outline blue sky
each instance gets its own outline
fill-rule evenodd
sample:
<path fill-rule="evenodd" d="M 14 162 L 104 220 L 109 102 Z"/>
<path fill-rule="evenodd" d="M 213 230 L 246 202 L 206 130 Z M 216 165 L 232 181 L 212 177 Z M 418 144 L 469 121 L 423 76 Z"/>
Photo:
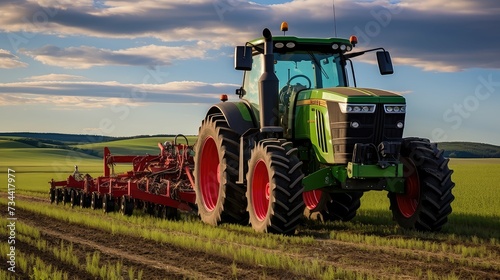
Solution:
<path fill-rule="evenodd" d="M 0 5 L 0 131 L 53 132 L 118 136 L 171 133 L 196 134 L 202 118 L 211 104 L 218 102 L 218 95 L 225 93 L 235 100 L 234 90 L 241 84 L 241 72 L 233 70 L 233 47 L 259 36 L 266 26 L 278 35 L 281 21 L 288 21 L 290 28 L 288 35 L 308 37 L 334 37 L 332 2 L 320 0 L 270 1 L 216 0 L 122 1 L 88 0 L 4 0 Z M 407 98 L 408 110 L 404 136 L 421 136 L 436 141 L 473 141 L 500 145 L 500 125 L 497 120 L 500 102 L 500 32 L 496 29 L 500 24 L 500 2 L 495 0 L 471 1 L 462 0 L 452 1 L 439 0 L 361 1 L 336 0 L 337 35 L 342 38 L 357 35 L 360 41 L 355 50 L 383 47 L 391 52 L 396 72 L 391 76 L 379 76 L 374 54 L 355 58 L 358 86 L 379 88 L 399 92 Z"/>

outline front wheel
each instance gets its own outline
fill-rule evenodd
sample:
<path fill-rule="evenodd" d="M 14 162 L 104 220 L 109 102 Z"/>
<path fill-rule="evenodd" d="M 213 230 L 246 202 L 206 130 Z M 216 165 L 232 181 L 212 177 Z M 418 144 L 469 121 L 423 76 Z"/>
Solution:
<path fill-rule="evenodd" d="M 446 222 L 448 216 L 452 211 L 451 202 L 455 199 L 451 191 L 455 184 L 452 182 L 451 177 L 453 171 L 448 168 L 449 159 L 443 157 L 443 151 L 439 150 L 435 144 L 431 144 L 428 139 L 412 138 L 408 138 L 403 140 L 401 148 L 401 160 L 404 166 L 405 188 L 405 194 L 389 193 L 390 205 L 394 218 L 401 227 L 409 229 L 414 229 L 422 231 L 439 231 Z"/>
<path fill-rule="evenodd" d="M 361 205 L 360 200 L 364 192 L 347 192 L 345 193 L 331 193 L 329 199 L 325 204 L 325 209 L 321 211 L 322 216 L 324 221 L 344 221 L 344 222 L 352 220 L 356 215 L 356 213 L 360 206 Z"/>
<path fill-rule="evenodd" d="M 297 149 L 293 148 L 291 143 L 275 139 L 260 141 L 252 151 L 250 159 L 248 163 L 247 184 L 247 192 L 248 210 L 250 222 L 254 230 L 258 232 L 269 232 L 289 235 L 294 234 L 302 216 L 305 206 L 302 195 L 303 189 L 301 181 L 304 176 L 300 168 L 302 163 L 296 156 Z"/>

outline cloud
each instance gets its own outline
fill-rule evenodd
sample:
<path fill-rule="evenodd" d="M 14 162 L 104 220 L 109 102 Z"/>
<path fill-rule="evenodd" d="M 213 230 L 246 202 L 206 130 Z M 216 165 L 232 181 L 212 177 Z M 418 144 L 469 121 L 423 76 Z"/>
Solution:
<path fill-rule="evenodd" d="M 114 106 L 123 102 L 120 98 L 104 98 L 96 97 L 74 96 L 54 96 L 48 95 L 26 94 L 22 94 L 10 95 L 0 94 L 0 106 L 13 106 L 20 105 L 24 106 L 29 105 L 46 105 L 48 104 L 54 106 L 53 109 L 62 110 L 87 109 L 96 109 Z M 142 104 L 129 103 L 128 106 L 139 106 Z"/>
<path fill-rule="evenodd" d="M 37 76 L 33 76 L 25 78 L 22 80 L 31 81 L 70 81 L 87 80 L 85 77 L 76 75 L 60 74 L 56 74 L 52 73 L 54 74 L 41 75 Z"/>
<path fill-rule="evenodd" d="M 3 49 L 0 49 L 0 68 L 10 69 L 11 68 L 21 68 L 26 67 L 29 65 L 25 63 L 21 61 L 20 61 L 18 57 L 12 54 L 8 51 Z"/>
<path fill-rule="evenodd" d="M 204 58 L 207 49 L 196 46 L 181 46 L 175 47 L 151 45 L 118 50 L 101 49 L 94 47 L 88 46 L 61 48 L 52 45 L 48 45 L 41 48 L 32 50 L 20 49 L 19 52 L 45 64 L 60 67 L 74 69 L 87 69 L 96 66 L 107 66 L 111 65 L 132 66 L 161 66 L 171 64 L 172 60 L 199 58 Z"/>
<path fill-rule="evenodd" d="M 268 26 L 277 34 L 280 21 L 287 20 L 290 25 L 289 36 L 322 37 L 335 36 L 331 1 L 315 0 L 295 0 L 281 4 L 267 5 L 239 0 L 198 0 L 194 1 L 176 0 L 143 0 L 139 5 L 133 1 L 102 1 L 104 5 L 91 5 L 89 1 L 47 0 L 15 1 L 11 0 L 0 3 L 0 9 L 5 13 L 0 19 L 0 30 L 5 32 L 14 50 L 23 47 L 29 39 L 21 32 L 30 32 L 61 36 L 72 36 L 76 35 L 106 38 L 155 38 L 167 42 L 205 42 L 214 49 L 244 43 L 250 39 L 261 36 L 261 30 Z M 356 34 L 360 40 L 359 49 L 383 46 L 403 63 L 419 62 L 411 65 L 433 71 L 458 71 L 470 68 L 485 68 L 500 69 L 500 58 L 497 53 L 500 48 L 500 32 L 491 32 L 493 26 L 500 26 L 500 2 L 495 0 L 472 1 L 468 0 L 447 1 L 443 0 L 403 0 L 399 1 L 385 0 L 339 0 L 335 2 L 338 35 L 344 37 Z M 86 47 L 60 48 L 56 46 L 47 46 L 36 50 L 24 50 L 26 54 L 45 63 L 70 68 L 87 68 L 108 63 L 113 65 L 168 64 L 173 58 L 167 54 L 171 47 L 164 48 L 163 56 L 157 57 L 144 55 L 140 50 L 118 51 Z M 69 55 L 58 63 L 54 53 Z M 81 57 L 92 53 L 99 58 Z M 144 50 L 154 47 L 144 46 Z"/>
<path fill-rule="evenodd" d="M 0 83 L 0 106 L 46 104 L 52 104 L 58 108 L 100 108 L 117 104 L 123 104 L 133 106 L 140 106 L 147 103 L 181 103 L 212 104 L 216 102 L 221 94 L 232 92 L 239 86 L 234 84 L 218 83 L 213 84 L 194 81 L 180 81 L 161 84 L 125 84 L 112 81 L 104 82 L 74 81 L 41 81 L 6 83 Z"/>

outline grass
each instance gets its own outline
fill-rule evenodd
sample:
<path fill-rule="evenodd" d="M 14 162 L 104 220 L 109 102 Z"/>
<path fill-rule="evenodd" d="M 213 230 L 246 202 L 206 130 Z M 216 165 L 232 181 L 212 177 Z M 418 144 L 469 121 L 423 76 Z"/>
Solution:
<path fill-rule="evenodd" d="M 500 178 L 500 159 L 452 159 L 449 167 L 455 171 L 452 178 L 456 185 L 453 191 L 456 200 L 452 203 L 453 212 L 449 217 L 449 222 L 443 229 L 442 233 L 420 233 L 403 230 L 396 225 L 389 210 L 389 201 L 385 192 L 369 192 L 364 194 L 358 216 L 350 223 L 311 224 L 312 228 L 321 228 L 325 233 L 325 237 L 339 241 L 359 244 L 361 249 L 379 245 L 387 250 L 400 249 L 403 258 L 410 251 L 415 249 L 448 256 L 458 264 L 487 267 L 494 265 L 488 261 L 476 262 L 482 258 L 498 258 L 496 251 L 490 251 L 489 246 L 496 247 L 500 245 Z M 172 244 L 180 247 L 219 255 L 233 260 L 231 271 L 233 278 L 237 278 L 239 263 L 249 263 L 271 268 L 276 267 L 287 269 L 301 275 L 306 275 L 317 278 L 372 278 L 371 274 L 334 267 L 326 267 L 318 261 L 297 259 L 274 252 L 287 246 L 312 244 L 316 241 L 308 235 L 308 229 L 304 229 L 300 237 L 285 237 L 277 235 L 261 235 L 254 233 L 251 228 L 231 225 L 213 228 L 191 220 L 178 222 L 162 221 L 141 215 L 126 217 L 115 214 L 105 215 L 86 209 L 72 209 L 68 207 L 27 204 L 16 200 L 16 206 L 73 223 L 77 223 L 119 234 L 138 236 L 158 242 Z M 88 173 L 95 177 L 102 174 L 102 160 L 82 154 L 47 148 L 30 148 L 14 141 L 0 140 L 3 161 L 0 165 L 0 177 L 7 178 L 7 167 L 16 169 L 16 192 L 47 196 L 49 178 L 63 180 L 72 173 L 74 164 L 78 164 L 82 173 Z M 166 141 L 161 138 L 141 138 L 102 143 L 77 145 L 81 148 L 101 149 L 109 145 L 113 154 L 134 154 L 157 153 L 156 143 Z M 120 264 L 93 264 L 93 256 L 88 255 L 94 277 L 114 277 L 112 272 L 120 268 Z M 59 248 L 52 248 L 52 253 L 69 260 L 70 246 L 61 244 Z M 441 279 L 433 271 L 416 269 L 415 274 L 418 278 Z M 35 246 L 41 250 L 46 250 L 44 243 L 38 240 Z M 27 258 L 32 266 L 36 268 L 36 260 Z M 128 275 L 140 273 L 129 267 Z M 37 273 L 57 273 L 52 269 Z M 451 273 L 448 279 L 457 279 Z M 4 191 L 6 183 L 0 187 Z M 169 232 L 183 233 L 178 235 Z M 263 249 L 255 251 L 255 247 Z"/>
<path fill-rule="evenodd" d="M 449 223 L 443 228 L 443 232 L 451 234 L 452 233 L 465 236 L 477 236 L 483 238 L 494 238 L 500 241 L 500 186 L 498 183 L 500 180 L 500 159 L 451 159 L 450 164 L 450 168 L 454 170 L 452 178 L 456 185 L 453 191 L 455 199 L 452 203 L 453 212 L 449 217 Z M 366 192 L 361 200 L 361 206 L 358 217 L 354 220 L 364 223 L 379 225 L 389 225 L 393 224 L 391 214 L 389 210 L 389 201 L 385 192 Z"/>
<path fill-rule="evenodd" d="M 51 253 L 57 259 L 72 266 L 78 270 L 84 270 L 93 276 L 111 280 L 118 279 L 125 279 L 122 277 L 123 271 L 123 264 L 121 260 L 111 263 L 102 264 L 100 258 L 100 254 L 97 250 L 93 255 L 88 254 L 86 257 L 86 264 L 83 266 L 73 250 L 73 243 L 66 244 L 62 239 L 60 245 L 51 247 L 46 240 L 41 237 L 40 231 L 36 228 L 25 224 L 18 220 L 16 223 L 17 237 L 18 241 L 28 244 L 35 247 L 40 251 L 46 253 Z M 16 253 L 17 262 L 22 271 L 34 276 L 34 279 L 68 279 L 68 274 L 46 266 L 43 267 L 37 266 L 45 263 L 39 258 L 34 259 L 30 256 L 26 257 L 22 253 L 20 257 L 17 251 Z M 141 280 L 143 272 L 142 270 L 137 271 L 134 267 L 129 267 L 128 272 L 129 279 L 134 279 Z M 0 222 L 0 226 L 5 227 L 7 224 L 7 220 L 3 219 Z M 35 261 L 35 266 L 31 272 L 28 266 Z M 0 273 L 0 279 L 8 279 L 8 277 L 2 277 Z"/>
<path fill-rule="evenodd" d="M 234 233 L 223 228 L 215 228 L 199 223 L 189 223 L 199 233 L 214 231 L 222 232 L 217 239 L 205 238 L 193 238 L 193 235 L 186 235 L 170 234 L 157 225 L 158 220 L 153 218 L 145 218 L 133 222 L 134 227 L 130 227 L 130 222 L 120 221 L 118 215 L 107 221 L 97 219 L 91 215 L 81 215 L 89 209 L 75 209 L 69 211 L 58 206 L 52 205 L 40 207 L 44 204 L 19 201 L 16 206 L 21 210 L 34 212 L 72 223 L 79 224 L 113 233 L 140 237 L 157 242 L 171 244 L 178 247 L 218 255 L 242 263 L 253 264 L 268 268 L 279 268 L 289 270 L 299 275 L 305 275 L 316 278 L 324 277 L 324 279 L 343 278 L 355 279 L 357 277 L 368 277 L 369 273 L 333 267 L 328 267 L 315 260 L 301 259 L 270 250 L 255 250 L 255 246 L 244 246 L 246 242 L 231 243 L 226 237 Z M 310 241 L 311 237 L 290 237 L 252 233 L 255 237 L 250 237 L 249 241 L 259 239 L 264 240 L 274 238 L 291 244 Z M 87 265 L 91 267 L 93 276 L 97 272 L 96 260 L 99 256 L 87 256 Z M 113 270 L 111 266 L 107 266 L 107 270 Z M 98 271 L 101 273 L 102 265 Z M 278 245 L 283 247 L 285 244 Z"/>
<path fill-rule="evenodd" d="M 17 264 L 16 271 L 22 271 L 25 275 L 29 275 L 33 279 L 67 280 L 68 278 L 68 273 L 63 271 L 59 270 L 50 264 L 45 263 L 41 258 L 32 254 L 26 254 L 16 249 L 16 260 Z M 0 245 L 0 254 L 4 255 L 8 254 L 9 248 L 8 244 L 5 242 Z M 9 279 L 10 276 L 4 277 L 6 278 L 1 277 L 3 273 L 0 276 L 1 279 Z"/>

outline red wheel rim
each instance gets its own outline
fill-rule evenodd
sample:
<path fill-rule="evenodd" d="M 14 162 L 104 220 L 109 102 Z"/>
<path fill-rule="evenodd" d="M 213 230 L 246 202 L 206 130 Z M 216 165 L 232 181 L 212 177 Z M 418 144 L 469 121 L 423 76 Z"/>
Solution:
<path fill-rule="evenodd" d="M 263 160 L 259 160 L 256 165 L 253 173 L 251 189 L 252 193 L 252 201 L 254 213 L 259 221 L 263 221 L 266 217 L 268 213 L 270 196 L 270 186 L 268 170 L 266 165 Z"/>
<path fill-rule="evenodd" d="M 303 192 L 303 199 L 306 206 L 309 210 L 311 210 L 316 209 L 321 200 L 323 191 L 319 190 L 311 190 L 313 191 L 309 191 Z"/>
<path fill-rule="evenodd" d="M 403 161 L 404 165 L 405 187 L 405 194 L 400 194 L 396 195 L 397 204 L 400 212 L 405 218 L 409 218 L 415 214 L 417 208 L 419 203 L 420 189 L 420 185 L 418 173 L 416 168 L 410 160 L 405 159 L 401 161 Z"/>
<path fill-rule="evenodd" d="M 217 147 L 215 141 L 212 137 L 205 138 L 202 148 L 201 159 L 199 163 L 201 167 L 200 178 L 201 193 L 203 202 L 205 209 L 209 211 L 213 211 L 216 207 L 219 195 L 220 176 L 219 167 L 219 155 Z"/>

